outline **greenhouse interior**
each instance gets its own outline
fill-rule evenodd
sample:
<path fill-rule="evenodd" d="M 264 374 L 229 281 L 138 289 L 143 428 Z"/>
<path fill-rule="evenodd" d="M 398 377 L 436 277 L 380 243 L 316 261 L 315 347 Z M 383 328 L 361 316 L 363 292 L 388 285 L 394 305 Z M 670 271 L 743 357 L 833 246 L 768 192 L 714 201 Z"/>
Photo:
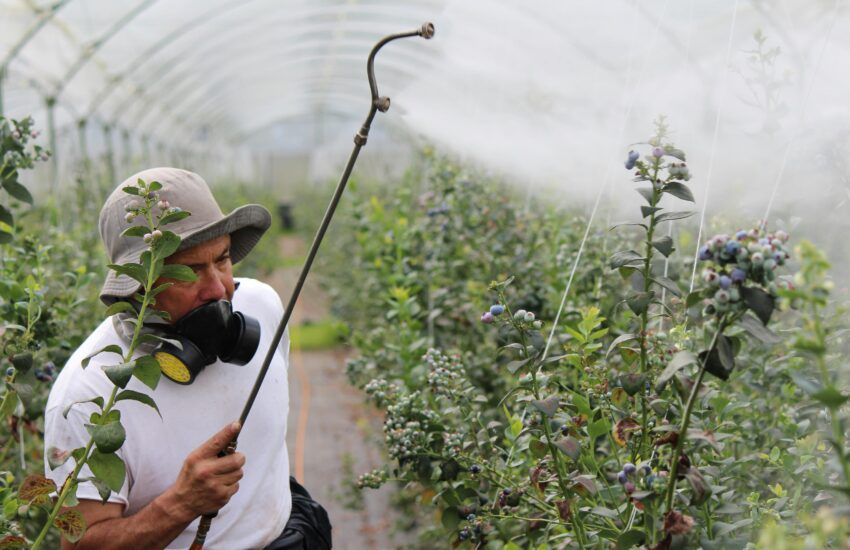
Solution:
<path fill-rule="evenodd" d="M 842 0 L 614 0 L 610 2 L 387 0 L 0 0 L 0 548 L 365 549 L 818 549 L 850 546 L 850 76 L 850 5 Z"/>

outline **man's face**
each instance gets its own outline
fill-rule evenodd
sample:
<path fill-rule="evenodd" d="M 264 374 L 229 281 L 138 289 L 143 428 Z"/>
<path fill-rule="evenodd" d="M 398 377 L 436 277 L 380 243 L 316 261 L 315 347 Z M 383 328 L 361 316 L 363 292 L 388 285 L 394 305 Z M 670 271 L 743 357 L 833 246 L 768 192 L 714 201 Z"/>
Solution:
<path fill-rule="evenodd" d="M 232 300 L 235 289 L 230 254 L 230 235 L 225 235 L 176 253 L 166 259 L 165 264 L 181 264 L 192 268 L 198 279 L 193 282 L 178 281 L 161 277 L 156 284 L 169 282 L 174 284 L 156 297 L 156 308 L 169 313 L 173 324 L 190 311 L 209 302 L 223 299 Z"/>

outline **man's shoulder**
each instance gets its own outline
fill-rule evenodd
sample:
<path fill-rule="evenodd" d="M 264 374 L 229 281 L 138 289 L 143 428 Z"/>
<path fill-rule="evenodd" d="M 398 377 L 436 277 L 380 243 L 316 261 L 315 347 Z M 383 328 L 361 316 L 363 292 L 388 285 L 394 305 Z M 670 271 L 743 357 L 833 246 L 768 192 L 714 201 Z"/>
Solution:
<path fill-rule="evenodd" d="M 266 305 L 275 314 L 282 313 L 283 307 L 279 296 L 276 290 L 268 284 L 258 280 L 250 278 L 237 278 L 234 280 L 240 284 L 234 296 L 234 307 L 249 307 L 252 309 Z"/>

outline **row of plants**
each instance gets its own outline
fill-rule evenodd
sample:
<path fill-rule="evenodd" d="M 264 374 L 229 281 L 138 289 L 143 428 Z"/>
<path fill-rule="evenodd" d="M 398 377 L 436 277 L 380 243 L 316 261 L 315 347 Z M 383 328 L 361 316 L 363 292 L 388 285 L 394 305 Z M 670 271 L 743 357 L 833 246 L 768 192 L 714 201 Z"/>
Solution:
<path fill-rule="evenodd" d="M 159 199 L 160 183 L 139 181 L 123 190 L 136 198 L 127 207 L 127 222 L 137 222 L 125 231 L 123 237 L 142 239 L 148 245 L 139 262 L 105 266 L 100 244 L 91 228 L 92 205 L 103 202 L 87 200 L 76 193 L 65 202 L 63 211 L 49 203 L 35 207 L 31 192 L 21 183 L 22 173 L 50 155 L 32 142 L 38 135 L 30 118 L 21 121 L 0 119 L 0 141 L 3 163 L 0 172 L 5 201 L 0 207 L 0 322 L 0 367 L 4 371 L 0 402 L 0 437 L 4 441 L 0 462 L 0 548 L 58 547 L 60 535 L 72 543 L 82 538 L 87 525 L 75 508 L 77 487 L 86 481 L 94 484 L 104 501 L 123 486 L 127 471 L 118 453 L 126 437 L 116 404 L 130 399 L 156 408 L 155 402 L 146 394 L 125 388 L 133 376 L 154 390 L 162 373 L 154 357 L 137 352 L 141 344 L 162 338 L 140 331 L 144 320 L 164 314 L 155 310 L 156 295 L 173 283 L 157 280 L 193 280 L 193 270 L 181 265 L 164 265 L 164 259 L 177 249 L 181 239 L 164 227 L 191 214 Z M 84 422 L 91 437 L 85 446 L 75 449 L 44 448 L 42 416 L 52 380 L 73 351 L 102 318 L 134 309 L 128 302 L 117 302 L 104 311 L 97 298 L 97 285 L 107 267 L 137 280 L 141 287 L 133 337 L 126 351 L 113 344 L 84 360 L 84 367 L 96 355 L 109 354 L 115 361 L 97 361 L 115 387 L 109 395 L 94 395 L 85 401 L 98 407 Z M 71 460 L 74 468 L 60 485 L 43 475 L 45 460 L 51 470 Z M 73 403 L 62 412 L 66 418 L 77 403 Z M 92 474 L 83 476 L 84 466 Z"/>
<path fill-rule="evenodd" d="M 669 142 L 661 120 L 653 138 L 629 151 L 624 167 L 632 173 L 642 203 L 634 222 L 589 233 L 582 248 L 587 219 L 570 209 L 533 201 L 527 203 L 506 185 L 486 179 L 429 150 L 397 186 L 375 188 L 360 183 L 350 191 L 346 217 L 339 219 L 320 268 L 338 317 L 349 321 L 358 356 L 347 365 L 350 378 L 386 415 L 384 432 L 387 467 L 362 476 L 361 486 L 376 487 L 389 482 L 401 487 L 424 548 L 436 543 L 485 548 L 634 546 L 727 548 L 778 540 L 789 547 L 832 544 L 849 534 L 842 510 L 848 487 L 844 411 L 847 395 L 837 374 L 839 354 L 845 347 L 840 307 L 828 301 L 830 285 L 826 260 L 813 244 L 793 241 L 786 232 L 764 227 L 730 228 L 701 244 L 695 267 L 692 246 L 675 250 L 693 232 L 691 178 L 684 153 Z M 576 266 L 571 288 L 562 302 L 564 286 Z"/>

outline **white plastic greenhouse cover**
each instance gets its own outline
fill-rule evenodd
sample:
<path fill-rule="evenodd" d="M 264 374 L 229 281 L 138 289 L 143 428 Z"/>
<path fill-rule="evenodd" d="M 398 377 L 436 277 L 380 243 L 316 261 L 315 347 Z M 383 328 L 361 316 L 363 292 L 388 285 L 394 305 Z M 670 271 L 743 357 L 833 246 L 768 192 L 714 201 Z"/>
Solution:
<path fill-rule="evenodd" d="M 59 167 L 69 167 L 80 157 L 118 148 L 124 157 L 151 151 L 239 172 L 260 155 L 310 151 L 313 164 L 323 164 L 322 150 L 328 143 L 349 144 L 370 103 L 364 63 L 371 46 L 383 35 L 414 29 L 429 19 L 437 25 L 433 41 L 404 40 L 382 50 L 376 66 L 381 92 L 393 98 L 393 108 L 376 123 L 376 142 L 395 146 L 401 137 L 421 136 L 493 168 L 551 182 L 581 170 L 602 171 L 633 141 L 646 137 L 656 114 L 666 113 L 677 131 L 702 147 L 703 161 L 734 141 L 723 139 L 726 130 L 752 135 L 780 122 L 779 136 L 787 138 L 819 121 L 847 120 L 850 17 L 845 0 L 614 0 L 607 2 L 476 0 L 91 0 L 0 0 L 0 67 L 3 113 L 14 118 L 32 113 L 41 128 L 48 126 L 46 103 L 52 97 Z M 752 103 L 747 61 L 758 29 L 769 37 L 766 47 L 782 46 L 774 77 L 784 89 L 782 108 L 768 113 Z"/>

